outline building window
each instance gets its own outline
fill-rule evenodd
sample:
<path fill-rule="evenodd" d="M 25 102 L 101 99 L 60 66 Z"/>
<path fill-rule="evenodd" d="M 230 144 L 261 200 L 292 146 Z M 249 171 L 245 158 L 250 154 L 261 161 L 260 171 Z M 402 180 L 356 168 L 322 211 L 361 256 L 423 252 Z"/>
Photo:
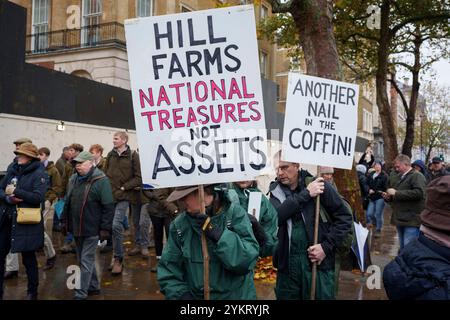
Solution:
<path fill-rule="evenodd" d="M 363 131 L 370 133 L 374 132 L 373 131 L 372 114 L 372 113 L 364 109 L 363 112 Z"/>
<path fill-rule="evenodd" d="M 136 3 L 136 16 L 139 17 L 145 17 L 152 16 L 153 14 L 153 0 L 137 0 Z"/>
<path fill-rule="evenodd" d="M 97 44 L 100 40 L 100 26 L 102 15 L 102 0 L 83 0 L 83 20 L 82 45 L 88 46 Z"/>
<path fill-rule="evenodd" d="M 268 16 L 269 9 L 265 5 L 261 5 L 261 9 L 260 16 L 261 20 L 266 19 Z"/>
<path fill-rule="evenodd" d="M 45 51 L 48 47 L 49 18 L 50 4 L 50 0 L 33 0 L 32 7 L 32 32 L 33 36 L 32 41 L 32 51 Z"/>
<path fill-rule="evenodd" d="M 262 77 L 267 78 L 267 71 L 268 57 L 267 53 L 261 51 L 260 56 L 260 69 Z"/>

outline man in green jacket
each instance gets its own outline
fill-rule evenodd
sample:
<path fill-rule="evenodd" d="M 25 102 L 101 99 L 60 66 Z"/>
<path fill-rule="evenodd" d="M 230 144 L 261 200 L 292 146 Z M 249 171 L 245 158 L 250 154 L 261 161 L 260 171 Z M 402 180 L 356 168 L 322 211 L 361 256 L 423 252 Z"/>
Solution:
<path fill-rule="evenodd" d="M 241 206 L 230 202 L 225 192 L 216 190 L 213 185 L 205 187 L 205 198 L 206 214 L 200 214 L 200 205 L 197 186 L 175 188 L 174 192 L 169 196 L 168 201 L 180 200 L 186 210 L 182 213 L 172 222 L 169 233 L 169 238 L 158 266 L 158 274 L 157 278 L 163 294 L 169 299 L 203 299 L 204 288 L 203 275 L 203 260 L 201 240 L 202 230 L 205 230 L 210 261 L 209 266 L 209 283 L 211 300 L 231 300 L 256 299 L 256 292 L 253 280 L 253 272 L 259 252 L 259 246 L 253 234 L 251 224 L 246 213 Z"/>
<path fill-rule="evenodd" d="M 278 225 L 277 212 L 266 196 L 262 194 L 261 197 L 260 208 L 259 223 L 263 230 L 265 240 L 263 244 L 259 241 L 260 247 L 260 257 L 264 257 L 273 256 L 273 254 L 277 244 L 277 229 Z M 256 181 L 240 181 L 232 184 L 229 194 L 232 201 L 240 202 L 239 203 L 247 213 L 248 211 L 250 192 L 256 192 L 261 193 L 261 191 L 257 188 Z M 257 231 L 254 227 L 255 236 L 258 240 Z M 250 215 L 250 220 L 254 217 Z M 253 222 L 252 227 L 255 225 Z"/>
<path fill-rule="evenodd" d="M 424 207 L 425 203 L 425 195 L 426 181 L 424 176 L 420 173 L 412 169 L 411 162 L 409 157 L 401 154 L 396 157 L 394 161 L 394 168 L 396 173 L 391 173 L 389 180 L 389 187 L 386 192 L 382 193 L 383 198 L 391 204 L 393 214 L 392 215 L 391 223 L 397 227 L 401 251 L 409 242 L 419 237 L 419 228 L 421 223 L 420 214 Z"/>

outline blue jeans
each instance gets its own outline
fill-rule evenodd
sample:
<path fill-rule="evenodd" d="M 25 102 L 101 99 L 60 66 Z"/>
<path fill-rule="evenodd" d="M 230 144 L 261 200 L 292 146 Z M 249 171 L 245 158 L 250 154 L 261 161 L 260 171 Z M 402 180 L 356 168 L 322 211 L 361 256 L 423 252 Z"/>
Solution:
<path fill-rule="evenodd" d="M 397 230 L 400 244 L 400 250 L 402 250 L 407 244 L 413 240 L 418 238 L 419 234 L 419 227 L 405 227 L 397 226 Z"/>
<path fill-rule="evenodd" d="M 383 212 L 385 204 L 385 202 L 383 198 L 374 201 L 370 200 L 369 201 L 368 207 L 366 213 L 366 217 L 367 223 L 374 224 L 376 219 L 376 229 L 377 231 L 381 231 L 383 224 Z"/>
<path fill-rule="evenodd" d="M 80 289 L 75 289 L 75 297 L 83 299 L 86 299 L 88 295 L 88 291 L 95 290 L 100 290 L 100 285 L 98 280 L 97 273 L 95 263 L 95 258 L 99 237 L 97 236 L 90 237 L 75 237 L 75 240 L 77 248 L 77 255 L 81 273 Z"/>
<path fill-rule="evenodd" d="M 139 205 L 132 204 L 128 201 L 120 201 L 116 203 L 114 212 L 113 227 L 113 242 L 114 258 L 123 258 L 124 253 L 123 240 L 123 233 L 125 229 L 123 223 L 129 209 L 131 209 L 131 214 L 133 219 L 134 233 L 134 240 L 136 246 L 141 246 L 143 241 L 141 237 L 141 231 L 139 225 L 141 209 Z"/>

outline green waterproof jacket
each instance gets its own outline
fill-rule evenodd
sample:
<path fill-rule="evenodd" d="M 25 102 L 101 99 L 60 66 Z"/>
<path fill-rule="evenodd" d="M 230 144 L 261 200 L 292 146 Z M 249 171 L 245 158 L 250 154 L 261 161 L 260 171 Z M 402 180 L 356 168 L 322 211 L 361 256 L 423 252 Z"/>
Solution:
<path fill-rule="evenodd" d="M 256 292 L 253 280 L 253 272 L 259 253 L 259 246 L 253 234 L 251 224 L 245 211 L 237 204 L 231 203 L 211 218 L 211 223 L 222 228 L 223 232 L 217 244 L 207 238 L 210 261 L 209 268 L 210 296 L 211 300 L 229 300 L 256 299 Z M 162 293 L 169 299 L 179 299 L 189 293 L 196 299 L 203 299 L 203 259 L 201 241 L 201 230 L 195 219 L 184 211 L 171 223 L 168 241 L 163 251 L 161 259 L 158 265 L 157 277 Z"/>
<path fill-rule="evenodd" d="M 262 195 L 261 199 L 261 203 L 260 216 L 259 221 L 265 232 L 267 237 L 267 241 L 263 247 L 260 247 L 260 256 L 262 257 L 273 256 L 275 250 L 277 245 L 278 216 L 276 210 L 267 198 L 266 196 Z M 246 189 L 242 189 L 237 186 L 233 184 L 229 192 L 230 197 L 232 201 L 239 201 L 239 203 L 244 209 L 247 213 L 248 208 L 249 196 L 249 192 L 261 192 L 257 187 L 251 187 Z M 236 200 L 234 195 L 237 195 Z"/>

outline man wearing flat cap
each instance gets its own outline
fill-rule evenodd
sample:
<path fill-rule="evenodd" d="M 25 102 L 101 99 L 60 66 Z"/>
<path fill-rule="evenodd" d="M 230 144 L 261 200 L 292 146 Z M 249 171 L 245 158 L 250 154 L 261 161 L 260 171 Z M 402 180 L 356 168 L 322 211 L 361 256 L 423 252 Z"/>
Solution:
<path fill-rule="evenodd" d="M 204 231 L 207 241 L 210 259 L 209 269 L 210 289 L 210 300 L 233 300 L 256 299 L 256 292 L 253 280 L 253 272 L 259 253 L 259 245 L 253 234 L 252 227 L 246 212 L 239 204 L 231 202 L 226 191 L 216 185 L 206 185 L 204 200 L 207 214 L 200 214 L 201 205 L 199 199 L 198 186 L 177 187 L 166 200 L 171 201 L 178 201 L 184 210 L 171 224 L 168 241 L 164 249 L 157 270 L 158 274 L 157 278 L 162 292 L 167 299 L 184 300 L 204 300 L 203 263 L 201 236 Z"/>
<path fill-rule="evenodd" d="M 83 300 L 87 299 L 88 295 L 100 294 L 100 283 L 97 278 L 97 274 L 95 266 L 95 254 L 97 246 L 99 240 L 106 240 L 111 234 L 114 211 L 113 197 L 111 187 L 109 180 L 104 173 L 94 166 L 93 161 L 93 155 L 87 151 L 83 151 L 74 158 L 76 172 L 71 177 L 69 181 L 65 204 L 62 216 L 63 226 L 74 235 L 76 246 L 77 255 L 81 270 L 81 288 L 75 290 L 74 300 Z"/>
<path fill-rule="evenodd" d="M 431 176 L 431 180 L 447 175 L 449 175 L 448 174 L 444 166 L 444 164 L 441 158 L 439 157 L 434 157 L 432 160 L 431 169 L 431 173 L 430 171 Z"/>

